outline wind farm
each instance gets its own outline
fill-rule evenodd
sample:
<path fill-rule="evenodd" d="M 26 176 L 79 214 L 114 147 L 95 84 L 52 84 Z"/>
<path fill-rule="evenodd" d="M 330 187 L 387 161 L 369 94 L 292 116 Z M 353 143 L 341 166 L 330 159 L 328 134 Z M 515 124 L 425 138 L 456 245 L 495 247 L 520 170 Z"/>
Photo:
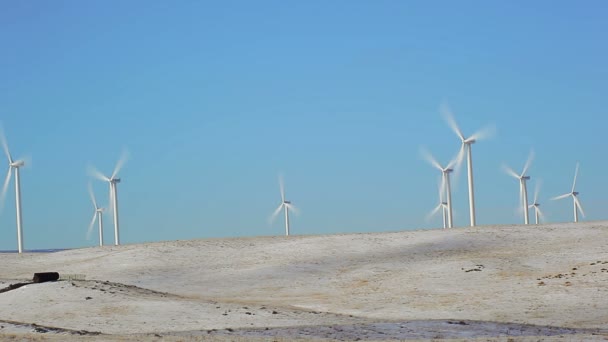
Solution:
<path fill-rule="evenodd" d="M 368 341 L 523 341 L 607 341 L 608 259 L 606 252 L 608 191 L 605 129 L 608 124 L 605 101 L 608 84 L 608 5 L 601 3 L 444 2 L 408 1 L 219 2 L 199 1 L 158 2 L 5 2 L 0 13 L 0 67 L 0 134 L 2 183 L 0 187 L 0 341 Z"/>

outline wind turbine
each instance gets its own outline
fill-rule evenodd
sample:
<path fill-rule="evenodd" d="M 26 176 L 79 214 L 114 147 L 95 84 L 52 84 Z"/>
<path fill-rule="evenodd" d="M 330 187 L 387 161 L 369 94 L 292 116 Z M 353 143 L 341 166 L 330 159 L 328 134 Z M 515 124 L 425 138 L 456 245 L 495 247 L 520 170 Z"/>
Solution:
<path fill-rule="evenodd" d="M 529 225 L 529 211 L 527 186 L 527 182 L 530 178 L 526 174 L 534 157 L 534 153 L 535 152 L 531 151 L 521 174 L 517 174 L 514 170 L 504 164 L 503 167 L 506 173 L 519 180 L 520 187 L 520 191 L 519 195 L 522 207 L 524 218 L 524 224 Z"/>
<path fill-rule="evenodd" d="M 538 203 L 538 196 L 540 188 L 540 181 L 537 181 L 536 183 L 534 196 L 534 200 L 533 204 L 530 205 L 529 208 L 534 208 L 535 212 L 535 221 L 537 225 L 540 223 L 540 219 L 543 218 L 544 221 L 544 215 L 540 209 L 540 203 Z"/>
<path fill-rule="evenodd" d="M 445 168 L 425 149 L 421 150 L 422 155 L 429 163 L 442 172 L 442 184 L 441 188 L 445 191 L 447 211 L 447 228 L 453 228 L 452 202 L 451 199 L 451 187 L 449 174 L 453 171 L 452 166 L 456 163 L 457 159 L 455 159 L 449 162 Z"/>
<path fill-rule="evenodd" d="M 580 210 L 581 213 L 584 218 L 585 214 L 583 209 L 578 198 L 579 192 L 575 191 L 575 187 L 577 179 L 579 168 L 579 163 L 577 162 L 576 166 L 574 179 L 571 192 L 552 198 L 552 200 L 557 200 L 565 198 L 571 196 L 573 200 L 574 214 L 574 222 L 578 222 L 578 211 Z"/>
<path fill-rule="evenodd" d="M 469 204 L 470 210 L 470 226 L 476 226 L 475 208 L 474 193 L 473 172 L 472 151 L 471 147 L 476 141 L 481 140 L 491 135 L 494 131 L 494 127 L 490 126 L 483 129 L 466 138 L 462 132 L 456 122 L 451 111 L 447 105 L 442 105 L 441 110 L 446 121 L 450 127 L 460 139 L 462 144 L 458 157 L 455 169 L 456 169 L 457 173 L 459 169 L 465 154 L 467 155 L 468 179 Z"/>
<path fill-rule="evenodd" d="M 103 246 L 103 214 L 104 208 L 99 207 L 95 199 L 91 184 L 89 183 L 88 189 L 91 200 L 94 206 L 94 214 L 90 223 L 87 233 L 87 239 L 89 239 L 92 232 L 93 227 L 96 220 L 98 221 L 99 231 L 99 246 Z"/>
<path fill-rule="evenodd" d="M 443 229 L 447 229 L 447 210 L 448 206 L 444 199 L 445 193 L 444 179 L 443 176 L 439 179 L 438 186 L 439 194 L 438 199 L 439 197 L 439 204 L 427 215 L 426 219 L 427 221 L 438 212 L 442 209 Z"/>
<path fill-rule="evenodd" d="M 281 197 L 281 203 L 270 217 L 270 222 L 273 222 L 277 215 L 280 213 L 281 209 L 284 209 L 285 221 L 286 236 L 289 236 L 290 232 L 289 219 L 289 210 L 292 210 L 296 214 L 299 212 L 291 202 L 286 200 L 285 196 L 284 185 L 284 181 L 282 176 L 279 176 L 279 181 Z"/>
<path fill-rule="evenodd" d="M 15 199 L 17 232 L 18 248 L 18 253 L 23 253 L 23 230 L 22 221 L 21 200 L 20 177 L 20 168 L 26 165 L 26 160 L 22 158 L 14 161 L 10 153 L 4 132 L 0 125 L 0 139 L 5 153 L 8 159 L 9 167 L 0 198 L 0 206 L 3 208 L 6 195 L 11 178 L 13 170 L 15 175 Z"/>
<path fill-rule="evenodd" d="M 117 178 L 118 173 L 125 163 L 128 157 L 128 153 L 125 150 L 117 163 L 111 176 L 109 178 L 91 166 L 89 166 L 89 171 L 90 175 L 100 180 L 108 182 L 110 187 L 110 193 L 109 197 L 110 201 L 110 207 L 113 213 L 114 228 L 115 238 L 115 245 L 120 245 L 119 228 L 118 204 L 117 193 L 117 184 L 121 182 L 121 178 Z"/>

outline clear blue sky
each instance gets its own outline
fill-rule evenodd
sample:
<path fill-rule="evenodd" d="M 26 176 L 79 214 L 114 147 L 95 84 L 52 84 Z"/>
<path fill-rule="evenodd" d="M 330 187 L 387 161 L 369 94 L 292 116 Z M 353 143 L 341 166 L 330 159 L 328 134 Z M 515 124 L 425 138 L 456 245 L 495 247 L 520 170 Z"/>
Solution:
<path fill-rule="evenodd" d="M 25 249 L 94 246 L 97 238 L 86 241 L 86 228 L 93 212 L 86 190 L 88 162 L 109 174 L 124 147 L 132 154 L 121 175 L 119 193 L 122 243 L 229 236 L 282 235 L 284 227 L 280 219 L 270 226 L 266 220 L 280 201 L 277 176 L 281 170 L 285 176 L 288 197 L 302 212 L 291 221 L 293 234 L 385 231 L 440 227 L 440 218 L 425 223 L 425 215 L 437 204 L 436 180 L 439 173 L 420 158 L 419 147 L 425 145 L 443 162 L 455 155 L 460 143 L 439 115 L 439 105 L 447 100 L 466 135 L 488 124 L 496 124 L 497 136 L 474 145 L 478 224 L 517 223 L 518 183 L 499 168 L 502 162 L 521 170 L 531 147 L 538 154 L 529 172 L 531 194 L 535 179 L 544 179 L 540 199 L 550 221 L 572 220 L 571 200 L 550 202 L 547 198 L 570 191 L 576 160 L 581 162 L 578 190 L 589 221 L 605 219 L 608 196 L 605 179 L 608 75 L 608 2 L 602 1 L 20 1 L 0 1 L 0 115 L 14 156 L 32 155 L 32 166 L 21 171 Z M 0 250 L 16 249 L 14 190 L 12 182 L 0 223 Z M 455 225 L 468 226 L 466 180 L 463 173 L 454 192 Z M 107 183 L 93 182 L 100 203 L 107 204 Z M 111 218 L 106 216 L 106 244 L 113 241 Z"/>

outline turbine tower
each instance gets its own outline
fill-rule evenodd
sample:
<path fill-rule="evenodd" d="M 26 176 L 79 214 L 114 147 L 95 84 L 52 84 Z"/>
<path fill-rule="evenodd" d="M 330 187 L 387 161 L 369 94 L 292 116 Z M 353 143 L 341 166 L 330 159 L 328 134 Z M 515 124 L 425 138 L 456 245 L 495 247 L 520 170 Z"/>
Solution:
<path fill-rule="evenodd" d="M 422 149 L 421 152 L 423 157 L 432 165 L 439 170 L 442 174 L 442 184 L 441 188 L 445 191 L 446 204 L 447 208 L 447 228 L 453 228 L 452 202 L 451 197 L 451 187 L 449 174 L 453 171 L 452 166 L 456 163 L 457 159 L 455 159 L 449 162 L 446 167 L 443 167 L 426 149 Z"/>
<path fill-rule="evenodd" d="M 531 151 L 521 174 L 517 174 L 514 170 L 504 164 L 503 167 L 506 173 L 519 180 L 520 187 L 520 191 L 519 195 L 522 207 L 524 218 L 524 224 L 529 225 L 529 211 L 527 186 L 527 182 L 530 178 L 526 174 L 534 157 L 534 153 L 535 152 Z"/>
<path fill-rule="evenodd" d="M 574 179 L 572 187 L 571 192 L 552 198 L 552 200 L 557 200 L 565 198 L 571 196 L 573 200 L 574 218 L 574 222 L 578 222 L 578 213 L 579 209 L 583 217 L 585 217 L 585 214 L 580 202 L 578 198 L 579 192 L 575 191 L 575 187 L 577 179 L 579 168 L 579 163 L 577 162 L 576 166 Z"/>
<path fill-rule="evenodd" d="M 439 204 L 427 215 L 426 220 L 430 220 L 432 216 L 434 216 L 440 209 L 442 210 L 443 228 L 444 229 L 448 228 L 447 222 L 448 222 L 447 216 L 448 210 L 447 211 L 448 206 L 446 201 L 444 199 L 445 194 L 444 177 L 440 176 L 438 183 L 439 199 Z"/>
<path fill-rule="evenodd" d="M 100 180 L 108 182 L 110 187 L 110 193 L 109 197 L 110 201 L 110 208 L 113 213 L 114 228 L 115 240 L 115 245 L 120 245 L 119 224 L 118 208 L 117 189 L 117 184 L 121 182 L 121 178 L 117 178 L 118 173 L 123 166 L 126 161 L 128 157 L 128 154 L 125 150 L 117 163 L 111 176 L 109 178 L 90 165 L 89 170 L 90 175 Z"/>
<path fill-rule="evenodd" d="M 481 140 L 491 135 L 494 131 L 494 127 L 487 127 L 475 133 L 467 138 L 464 135 L 457 124 L 451 111 L 446 104 L 441 107 L 444 118 L 450 127 L 461 140 L 461 150 L 460 150 L 456 165 L 456 173 L 460 168 L 465 152 L 467 156 L 468 180 L 469 203 L 470 211 L 470 226 L 475 226 L 476 224 L 475 206 L 474 193 L 473 172 L 472 151 L 471 147 L 476 141 Z"/>
<path fill-rule="evenodd" d="M 98 221 L 99 235 L 99 246 L 103 246 L 103 214 L 104 208 L 99 207 L 95 199 L 91 184 L 89 183 L 88 189 L 91 200 L 94 206 L 94 214 L 90 223 L 87 233 L 87 239 L 89 239 L 92 232 L 93 227 L 96 220 Z"/>
<path fill-rule="evenodd" d="M 271 224 L 282 209 L 284 210 L 285 222 L 286 236 L 290 236 L 289 215 L 289 210 L 293 211 L 296 215 L 299 212 L 291 202 L 286 200 L 285 196 L 283 176 L 279 176 L 279 181 L 281 197 L 281 203 L 278 207 L 273 213 L 270 218 Z"/>
<path fill-rule="evenodd" d="M 535 212 L 535 223 L 538 225 L 540 222 L 541 217 L 544 221 L 544 215 L 540 209 L 540 203 L 538 203 L 538 196 L 541 184 L 540 181 L 537 181 L 535 189 L 534 198 L 534 202 L 528 207 L 530 208 L 534 208 Z"/>
<path fill-rule="evenodd" d="M 1 126 L 0 127 L 0 139 L 5 153 L 8 159 L 8 166 L 9 166 L 6 178 L 0 196 L 1 207 L 3 208 L 6 195 L 13 171 L 14 169 L 15 181 L 15 196 L 16 218 L 17 231 L 18 253 L 23 253 L 23 231 L 22 220 L 21 199 L 20 176 L 20 168 L 26 165 L 26 162 L 24 158 L 13 160 L 9 150 L 5 135 Z"/>

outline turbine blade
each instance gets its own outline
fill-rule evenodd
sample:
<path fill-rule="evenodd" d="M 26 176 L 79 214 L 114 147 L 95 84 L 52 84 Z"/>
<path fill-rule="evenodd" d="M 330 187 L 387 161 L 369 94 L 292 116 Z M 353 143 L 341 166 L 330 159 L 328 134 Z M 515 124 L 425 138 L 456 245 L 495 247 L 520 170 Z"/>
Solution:
<path fill-rule="evenodd" d="M 520 179 L 519 195 L 519 199 L 518 212 L 522 214 L 523 214 L 524 210 L 523 204 L 524 202 L 523 186 L 524 186 L 522 181 Z"/>
<path fill-rule="evenodd" d="M 119 160 L 118 161 L 112 174 L 111 179 L 114 179 L 117 175 L 128 159 L 129 158 L 129 154 L 127 150 L 125 149 L 124 149 Z"/>
<path fill-rule="evenodd" d="M 420 152 L 423 158 L 429 163 L 433 166 L 441 171 L 443 171 L 443 168 L 439 163 L 434 157 L 426 148 L 422 147 L 420 150 Z"/>
<path fill-rule="evenodd" d="M 524 166 L 521 176 L 527 175 L 526 174 L 534 158 L 534 152 L 532 149 L 527 160 Z"/>
<path fill-rule="evenodd" d="M 453 178 L 455 184 L 459 178 L 465 156 L 466 151 L 465 150 L 465 144 L 463 143 L 453 162 L 451 164 L 454 171 L 454 176 Z"/>
<path fill-rule="evenodd" d="M 0 123 L 0 141 L 2 145 L 2 147 L 8 159 L 10 165 L 11 164 L 13 163 L 12 159 L 8 146 L 4 132 L 3 126 Z"/>
<path fill-rule="evenodd" d="M 496 133 L 496 127 L 493 125 L 489 125 L 476 132 L 467 139 L 468 140 L 473 140 L 477 141 L 487 139 L 493 137 Z"/>
<path fill-rule="evenodd" d="M 559 200 L 567 197 L 572 195 L 572 193 L 569 193 L 561 195 L 551 198 L 551 200 Z"/>
<path fill-rule="evenodd" d="M 103 181 L 111 181 L 109 180 L 111 179 L 104 175 L 99 171 L 97 169 L 90 165 L 88 165 L 87 169 L 87 173 L 92 177 L 96 178 Z"/>
<path fill-rule="evenodd" d="M 2 191 L 0 195 L 0 211 L 3 209 L 6 196 L 8 188 L 12 174 L 12 167 L 9 166 L 8 172 L 3 185 Z"/>
<path fill-rule="evenodd" d="M 574 196 L 574 200 L 576 205 L 580 211 L 583 217 L 586 217 L 586 215 L 584 211 L 580 202 L 580 201 L 577 196 Z"/>
<path fill-rule="evenodd" d="M 427 222 L 431 220 L 433 216 L 434 216 L 443 208 L 443 204 L 441 202 L 440 204 L 436 206 L 433 210 L 426 215 L 425 220 Z"/>
<path fill-rule="evenodd" d="M 517 179 L 520 179 L 520 175 L 517 174 L 513 169 L 509 167 L 505 164 L 502 164 L 502 168 L 504 172 L 513 177 Z"/>
<path fill-rule="evenodd" d="M 541 211 L 539 207 L 536 207 L 537 213 L 538 211 L 539 219 L 540 221 L 545 222 L 545 216 L 543 212 Z"/>
<path fill-rule="evenodd" d="M 572 188 L 572 192 L 574 192 L 576 183 L 579 170 L 579 163 L 577 162 L 576 166 L 574 179 Z"/>
<path fill-rule="evenodd" d="M 280 212 L 283 207 L 284 203 L 281 203 L 277 208 L 272 214 L 269 219 L 269 223 L 272 223 L 276 217 Z"/>
<path fill-rule="evenodd" d="M 296 215 L 299 215 L 300 214 L 300 210 L 292 204 L 290 203 L 285 205 L 287 206 L 286 207 Z"/>
<path fill-rule="evenodd" d="M 87 240 L 90 240 L 92 231 L 93 231 L 93 227 L 97 217 L 97 212 L 95 212 L 89 225 L 87 232 Z"/>
<path fill-rule="evenodd" d="M 285 194 L 284 179 L 282 174 L 280 174 L 279 177 L 279 181 L 280 191 L 282 202 L 286 201 L 285 200 Z"/>
<path fill-rule="evenodd" d="M 91 200 L 94 205 L 94 206 L 97 211 L 98 207 L 97 202 L 96 202 L 94 194 L 92 187 L 92 185 L 89 181 L 88 186 L 88 192 Z"/>
<path fill-rule="evenodd" d="M 440 204 L 444 202 L 445 201 L 446 193 L 446 184 L 444 176 L 443 175 L 439 178 L 438 182 L 439 200 Z"/>
<path fill-rule="evenodd" d="M 449 126 L 458 137 L 464 142 L 465 138 L 462 132 L 456 122 L 454 118 L 454 116 L 451 110 L 447 104 L 442 104 L 440 108 L 440 110 L 444 119 Z"/>
<path fill-rule="evenodd" d="M 534 203 L 537 203 L 539 193 L 542 182 L 542 180 L 538 179 L 535 186 L 534 199 Z"/>
<path fill-rule="evenodd" d="M 109 197 L 108 212 L 111 214 L 113 214 L 114 210 L 114 195 L 112 189 L 111 183 L 110 182 L 109 193 Z"/>

